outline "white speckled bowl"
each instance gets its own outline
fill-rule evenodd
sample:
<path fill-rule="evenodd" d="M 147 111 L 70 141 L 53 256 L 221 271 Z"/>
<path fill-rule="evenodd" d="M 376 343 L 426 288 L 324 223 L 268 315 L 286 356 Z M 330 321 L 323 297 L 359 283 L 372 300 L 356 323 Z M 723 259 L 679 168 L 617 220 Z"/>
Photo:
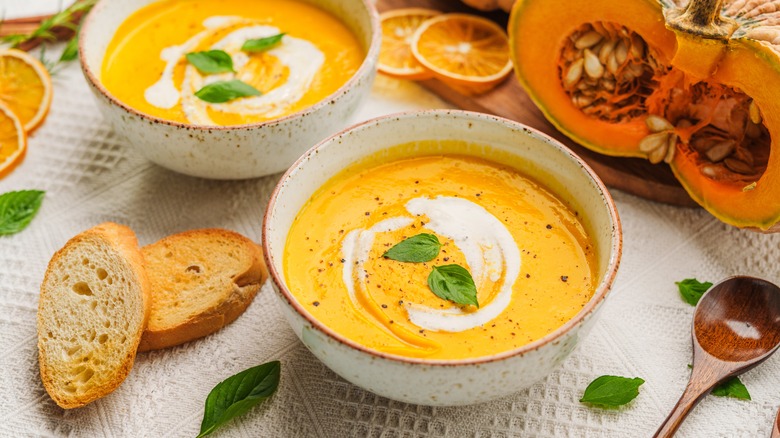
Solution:
<path fill-rule="evenodd" d="M 122 135 L 148 159 L 162 166 L 184 174 L 213 179 L 242 179 L 262 176 L 283 171 L 315 143 L 346 125 L 351 115 L 369 93 L 375 76 L 381 37 L 378 15 L 371 0 L 301 0 L 330 12 L 342 20 L 356 35 L 366 51 L 366 57 L 356 74 L 333 94 L 313 106 L 285 117 L 267 122 L 226 127 L 185 124 L 168 121 L 142 113 L 126 105 L 110 94 L 100 81 L 100 73 L 106 49 L 118 26 L 132 13 L 155 0 L 100 0 L 86 18 L 80 34 L 79 53 L 83 72 L 98 101 L 101 111 L 117 132 Z"/>
<path fill-rule="evenodd" d="M 519 391 L 544 377 L 566 358 L 594 324 L 597 311 L 603 303 L 618 269 L 622 243 L 621 227 L 613 201 L 603 184 L 587 165 L 570 150 L 546 135 L 518 123 L 487 115 L 467 112 L 438 110 L 387 116 L 363 123 L 329 138 L 313 148 L 287 171 L 274 191 L 264 219 L 263 240 L 266 261 L 289 323 L 302 342 L 325 364 L 348 381 L 373 392 L 399 401 L 428 405 L 462 405 L 482 402 Z M 450 147 L 435 152 L 477 155 L 488 159 L 497 152 L 512 154 L 527 164 L 520 170 L 545 185 L 578 212 L 596 246 L 598 285 L 593 297 L 575 317 L 544 338 L 514 350 L 480 358 L 461 360 L 429 360 L 403 357 L 371 350 L 341 336 L 315 319 L 287 289 L 283 271 L 283 255 L 289 229 L 296 215 L 313 193 L 333 176 L 355 161 L 400 144 L 416 140 L 459 140 L 488 145 L 492 148 L 454 149 Z M 421 152 L 408 152 L 412 156 Z"/>

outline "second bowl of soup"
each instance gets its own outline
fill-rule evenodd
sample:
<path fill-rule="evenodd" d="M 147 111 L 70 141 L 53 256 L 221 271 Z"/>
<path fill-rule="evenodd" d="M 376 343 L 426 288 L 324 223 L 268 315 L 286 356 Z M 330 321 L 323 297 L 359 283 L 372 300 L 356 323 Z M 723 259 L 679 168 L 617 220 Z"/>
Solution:
<path fill-rule="evenodd" d="M 452 405 L 476 403 L 518 391 L 547 374 L 565 358 L 590 327 L 617 271 L 621 245 L 620 225 L 612 200 L 600 181 L 572 152 L 553 140 L 520 124 L 485 115 L 455 111 L 430 111 L 381 118 L 352 128 L 319 144 L 293 166 L 282 179 L 272 197 L 265 220 L 263 238 L 268 264 L 292 328 L 313 353 L 340 375 L 358 385 L 393 399 L 421 404 Z"/>
<path fill-rule="evenodd" d="M 284 170 L 311 145 L 343 125 L 369 91 L 374 75 L 379 42 L 376 11 L 367 0 L 139 0 L 116 2 L 99 1 L 85 22 L 80 38 L 82 68 L 109 122 L 151 161 L 185 174 L 220 179 L 236 179 L 260 176 Z"/>

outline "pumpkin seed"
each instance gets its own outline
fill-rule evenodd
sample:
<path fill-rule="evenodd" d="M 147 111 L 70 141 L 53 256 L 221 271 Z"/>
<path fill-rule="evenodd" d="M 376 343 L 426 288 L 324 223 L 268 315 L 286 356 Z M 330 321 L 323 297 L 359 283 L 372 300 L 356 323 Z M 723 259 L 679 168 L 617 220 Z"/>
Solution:
<path fill-rule="evenodd" d="M 603 44 L 598 52 L 598 56 L 599 60 L 602 64 L 606 64 L 609 56 L 613 51 L 617 43 L 616 41 L 610 40 Z"/>
<path fill-rule="evenodd" d="M 664 118 L 657 115 L 650 115 L 646 118 L 645 122 L 651 132 L 657 132 L 666 131 L 674 129 L 674 127 L 669 121 Z"/>
<path fill-rule="evenodd" d="M 603 39 L 602 35 L 595 31 L 590 31 L 579 37 L 575 42 L 575 47 L 578 49 L 582 49 L 589 48 L 597 44 Z"/>
<path fill-rule="evenodd" d="M 604 67 L 599 61 L 598 57 L 594 53 L 588 49 L 584 49 L 584 68 L 586 73 L 592 78 L 599 78 L 603 76 L 604 72 Z"/>
<path fill-rule="evenodd" d="M 738 148 L 734 154 L 734 158 L 744 162 L 751 166 L 754 166 L 754 157 L 752 153 L 746 148 L 742 147 L 743 148 Z"/>
<path fill-rule="evenodd" d="M 675 126 L 679 129 L 685 129 L 690 127 L 694 125 L 693 124 L 690 120 L 682 118 L 684 119 L 678 119 L 677 126 Z"/>
<path fill-rule="evenodd" d="M 616 60 L 620 66 L 626 61 L 628 53 L 628 48 L 625 41 L 621 40 L 618 44 L 615 50 L 615 54 Z"/>
<path fill-rule="evenodd" d="M 564 79 L 566 87 L 571 87 L 579 81 L 582 76 L 584 60 L 582 58 L 572 63 Z"/>
<path fill-rule="evenodd" d="M 734 158 L 726 158 L 723 162 L 728 169 L 732 171 L 740 174 L 749 175 L 755 172 L 754 171 L 753 167 L 748 164 Z"/>
<path fill-rule="evenodd" d="M 663 161 L 666 155 L 666 146 L 662 146 L 652 151 L 648 154 L 648 160 L 653 164 L 657 164 Z"/>
<path fill-rule="evenodd" d="M 751 100 L 749 106 L 749 114 L 751 122 L 756 125 L 761 124 L 762 120 L 762 117 L 760 111 L 758 107 L 755 103 L 755 101 Z"/>
<path fill-rule="evenodd" d="M 677 135 L 671 134 L 667 143 L 665 157 L 664 155 L 663 161 L 668 164 L 673 160 L 676 150 L 678 139 Z"/>
<path fill-rule="evenodd" d="M 670 134 L 667 132 L 658 132 L 649 135 L 643 138 L 640 142 L 638 146 L 640 151 L 647 153 L 649 153 L 660 148 L 664 148 L 667 143 Z"/>
<path fill-rule="evenodd" d="M 704 152 L 705 156 L 712 162 L 720 162 L 733 153 L 736 147 L 736 142 L 733 140 L 727 140 L 718 143 L 708 149 Z"/>
<path fill-rule="evenodd" d="M 582 108 L 587 106 L 591 104 L 594 100 L 592 97 L 588 97 L 583 95 L 577 95 L 572 98 L 572 100 L 573 104 L 579 108 Z"/>
<path fill-rule="evenodd" d="M 619 66 L 620 65 L 617 60 L 616 58 L 616 54 L 614 52 L 608 57 L 607 64 L 606 62 L 607 69 L 611 74 L 616 76 L 618 72 Z"/>
<path fill-rule="evenodd" d="M 700 168 L 701 173 L 704 175 L 714 179 L 718 179 L 720 177 L 724 176 L 724 169 L 719 165 L 705 165 Z"/>
<path fill-rule="evenodd" d="M 640 36 L 634 33 L 631 37 L 631 52 L 632 56 L 636 59 L 641 59 L 644 55 L 645 45 Z"/>

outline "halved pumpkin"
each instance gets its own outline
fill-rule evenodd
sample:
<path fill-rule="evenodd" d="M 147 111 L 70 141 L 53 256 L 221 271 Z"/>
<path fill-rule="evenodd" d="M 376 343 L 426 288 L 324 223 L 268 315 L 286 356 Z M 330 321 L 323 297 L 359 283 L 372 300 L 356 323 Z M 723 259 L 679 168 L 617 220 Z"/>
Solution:
<path fill-rule="evenodd" d="M 773 144 L 780 138 L 780 45 L 780 19 L 772 12 L 780 9 L 780 1 L 720 0 L 625 0 L 617 3 L 612 0 L 517 0 L 508 25 L 516 74 L 530 96 L 557 128 L 582 145 L 607 155 L 645 157 L 654 163 L 667 162 L 692 198 L 722 221 L 740 227 L 780 232 L 780 147 Z"/>

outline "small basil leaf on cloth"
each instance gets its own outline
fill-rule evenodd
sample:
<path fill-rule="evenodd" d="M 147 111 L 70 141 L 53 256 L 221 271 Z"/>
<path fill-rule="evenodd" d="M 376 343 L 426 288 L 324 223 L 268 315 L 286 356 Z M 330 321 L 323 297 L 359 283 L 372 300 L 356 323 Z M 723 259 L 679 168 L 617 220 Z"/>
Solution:
<path fill-rule="evenodd" d="M 712 390 L 711 394 L 720 397 L 729 397 L 744 400 L 751 400 L 751 397 L 746 387 L 739 378 L 735 376 L 718 385 Z"/>
<path fill-rule="evenodd" d="M 441 244 L 436 236 L 432 234 L 423 233 L 408 238 L 395 245 L 383 254 L 383 257 L 402 262 L 427 262 L 436 258 L 440 252 Z"/>
<path fill-rule="evenodd" d="M 583 403 L 588 403 L 599 407 L 608 408 L 612 408 L 624 405 L 628 403 L 638 396 L 639 392 L 639 388 L 645 381 L 640 378 L 629 378 L 618 376 L 605 375 L 597 378 L 588 385 L 582 397 L 579 401 Z"/>
<path fill-rule="evenodd" d="M 0 195 L 0 235 L 9 235 L 17 233 L 26 228 L 35 216 L 40 208 L 45 194 L 45 191 L 35 190 L 22 190 L 9 192 Z"/>
<path fill-rule="evenodd" d="M 279 43 L 282 39 L 285 33 L 281 33 L 276 35 L 263 38 L 256 39 L 252 39 L 245 41 L 241 48 L 242 51 L 253 52 L 261 52 L 269 49 Z"/>
<path fill-rule="evenodd" d="M 703 294 L 714 284 L 710 282 L 700 282 L 695 279 L 686 279 L 675 283 L 678 287 L 681 297 L 684 301 L 693 306 L 696 306 Z"/>
<path fill-rule="evenodd" d="M 457 264 L 449 264 L 451 265 L 435 266 L 428 277 L 428 285 L 435 295 L 443 299 L 449 300 L 458 304 L 479 306 L 477 299 L 477 293 L 476 286 L 472 277 L 468 270 Z"/>
<path fill-rule="evenodd" d="M 222 103 L 242 97 L 253 96 L 257 96 L 261 94 L 258 90 L 242 81 L 238 80 L 231 80 L 227 81 L 218 81 L 205 86 L 196 92 L 195 96 L 209 103 Z"/>
<path fill-rule="evenodd" d="M 198 437 L 203 437 L 210 434 L 219 427 L 235 417 L 245 414 L 248 410 L 274 394 L 279 384 L 281 367 L 279 361 L 272 361 L 243 371 L 226 379 L 214 387 L 206 399 L 203 419 Z"/>
<path fill-rule="evenodd" d="M 234 72 L 232 58 L 228 53 L 222 50 L 208 50 L 210 51 L 193 52 L 187 53 L 186 56 L 187 61 L 198 69 L 201 73 L 210 74 L 230 72 Z"/>

